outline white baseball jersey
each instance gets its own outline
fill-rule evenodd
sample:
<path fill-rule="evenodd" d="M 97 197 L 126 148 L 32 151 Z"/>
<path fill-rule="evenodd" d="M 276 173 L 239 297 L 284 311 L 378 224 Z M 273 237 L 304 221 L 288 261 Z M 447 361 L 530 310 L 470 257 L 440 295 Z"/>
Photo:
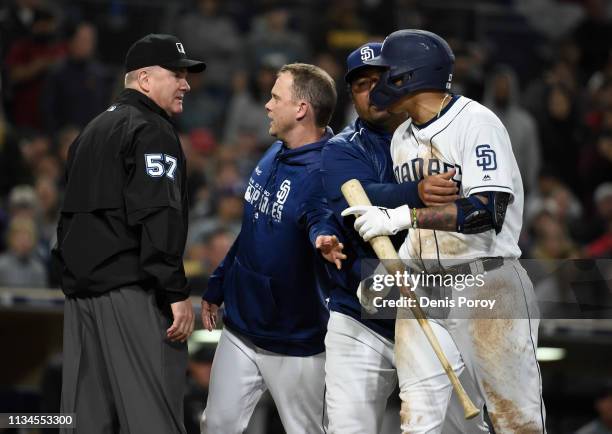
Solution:
<path fill-rule="evenodd" d="M 501 300 L 500 293 L 506 294 L 516 317 L 504 319 L 461 318 L 429 320 L 444 352 L 481 414 L 473 425 L 461 431 L 469 434 L 490 432 L 482 416 L 484 404 L 497 433 L 534 432 L 545 433 L 545 409 L 541 397 L 541 379 L 536 357 L 538 317 L 533 317 L 529 307 L 536 298 L 528 275 L 516 259 L 521 253 L 517 245 L 522 222 L 523 186 L 508 134 L 500 120 L 489 110 L 480 104 L 465 97 L 454 97 L 440 116 L 420 127 L 409 120 L 400 125 L 392 138 L 391 151 L 397 182 L 416 181 L 426 176 L 456 169 L 454 180 L 460 185 L 459 194 L 463 197 L 486 191 L 508 192 L 512 195 L 501 232 L 496 235 L 494 230 L 468 235 L 445 231 L 411 230 L 400 250 L 400 257 L 407 258 L 418 268 L 420 259 L 445 259 L 451 262 L 466 262 L 475 258 L 501 256 L 505 258 L 503 265 L 487 273 L 482 294 Z M 430 346 L 409 308 L 399 308 L 396 326 L 395 353 L 402 405 L 401 418 L 402 432 L 446 433 L 443 423 L 448 410 L 453 387 Z"/>
<path fill-rule="evenodd" d="M 453 232 L 419 229 L 410 231 L 399 252 L 401 258 L 459 260 L 492 257 L 518 258 L 521 253 L 518 243 L 522 222 L 523 200 L 523 185 L 507 131 L 497 116 L 491 111 L 477 102 L 462 96 L 455 96 L 440 116 L 421 126 L 415 125 L 410 118 L 399 126 L 392 137 L 391 152 L 397 182 L 417 181 L 425 176 L 438 174 L 455 168 L 456 172 L 453 180 L 458 183 L 460 197 L 466 197 L 482 191 L 495 191 L 511 193 L 511 197 L 501 232 L 497 236 L 494 230 L 469 235 Z"/>

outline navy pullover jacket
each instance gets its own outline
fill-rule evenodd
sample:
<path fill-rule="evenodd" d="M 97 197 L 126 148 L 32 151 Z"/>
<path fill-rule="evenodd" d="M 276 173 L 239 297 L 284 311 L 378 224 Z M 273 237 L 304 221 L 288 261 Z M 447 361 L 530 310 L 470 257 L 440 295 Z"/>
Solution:
<path fill-rule="evenodd" d="M 315 241 L 318 235 L 341 235 L 340 230 L 326 201 L 321 178 L 321 150 L 332 134 L 330 129 L 321 140 L 295 149 L 289 149 L 280 141 L 275 142 L 264 155 L 251 175 L 246 193 L 241 231 L 226 257 L 210 277 L 207 290 L 203 296 L 206 301 L 219 305 L 225 303 L 225 325 L 249 338 L 257 346 L 276 353 L 295 356 L 310 356 L 324 351 L 324 339 L 329 313 L 325 299 L 329 296 L 331 281 L 326 261 L 315 248 Z"/>
<path fill-rule="evenodd" d="M 337 284 L 331 291 L 329 309 L 351 316 L 376 332 L 392 340 L 394 339 L 395 319 L 363 319 L 361 312 L 361 306 L 356 294 L 361 278 L 361 258 L 377 259 L 369 243 L 363 241 L 353 227 L 354 217 L 342 217 L 341 212 L 349 206 L 342 194 L 340 188 L 349 179 L 358 179 L 363 186 L 372 204 L 392 208 L 407 204 L 412 207 L 424 207 L 418 196 L 417 182 L 396 183 L 393 172 L 393 165 L 390 153 L 390 145 L 392 134 L 376 130 L 358 118 L 354 123 L 348 126 L 340 133 L 328 141 L 323 151 L 322 166 L 323 182 L 327 198 L 336 218 L 343 226 L 344 251 L 348 257 L 343 263 L 344 273 L 334 273 L 334 278 Z M 404 231 L 391 238 L 397 250 L 404 240 L 406 232 Z"/>

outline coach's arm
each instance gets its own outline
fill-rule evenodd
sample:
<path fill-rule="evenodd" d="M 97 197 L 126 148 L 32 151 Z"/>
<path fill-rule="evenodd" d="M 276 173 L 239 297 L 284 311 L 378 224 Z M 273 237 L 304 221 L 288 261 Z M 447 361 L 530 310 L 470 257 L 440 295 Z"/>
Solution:
<path fill-rule="evenodd" d="M 320 252 L 323 258 L 329 262 L 335 264 L 337 269 L 341 269 L 341 261 L 347 258 L 343 251 L 344 245 L 343 234 L 341 229 L 334 217 L 333 211 L 330 208 L 323 189 L 322 180 L 319 171 L 315 171 L 307 180 L 304 187 L 305 192 L 297 213 L 298 224 L 306 229 L 310 241 L 314 249 Z"/>
<path fill-rule="evenodd" d="M 224 298 L 223 287 L 225 277 L 228 271 L 234 262 L 236 251 L 238 247 L 240 239 L 240 233 L 225 257 L 209 277 L 208 281 L 207 288 L 202 297 L 201 308 L 202 306 L 202 322 L 205 329 L 212 331 L 216 326 L 217 312 L 219 307 L 223 302 Z"/>

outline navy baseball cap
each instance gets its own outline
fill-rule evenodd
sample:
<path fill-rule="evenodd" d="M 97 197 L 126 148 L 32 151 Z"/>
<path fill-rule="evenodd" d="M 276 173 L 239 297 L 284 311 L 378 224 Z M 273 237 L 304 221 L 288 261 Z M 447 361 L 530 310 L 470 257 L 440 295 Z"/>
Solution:
<path fill-rule="evenodd" d="M 381 51 L 382 43 L 376 42 L 370 42 L 363 45 L 352 52 L 351 52 L 347 58 L 347 72 L 345 76 L 345 82 L 350 83 L 354 72 L 364 67 L 371 66 L 364 62 L 372 60 L 380 55 Z"/>
<path fill-rule="evenodd" d="M 188 59 L 183 45 L 178 38 L 172 35 L 164 34 L 149 34 L 134 43 L 129 49 L 126 56 L 125 65 L 126 73 L 144 67 L 158 65 L 165 68 L 172 69 L 186 68 L 190 72 L 202 72 L 206 67 L 205 62 Z"/>

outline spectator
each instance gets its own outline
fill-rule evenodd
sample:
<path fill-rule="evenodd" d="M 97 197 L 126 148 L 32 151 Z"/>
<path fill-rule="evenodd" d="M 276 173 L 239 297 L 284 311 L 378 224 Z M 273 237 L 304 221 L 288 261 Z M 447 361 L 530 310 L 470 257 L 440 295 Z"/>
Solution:
<path fill-rule="evenodd" d="M 449 38 L 449 43 L 452 48 L 455 55 L 455 63 L 453 71 L 452 86 L 453 93 L 463 95 L 475 100 L 480 101 L 483 97 L 485 77 L 484 65 L 487 58 L 486 51 L 479 44 L 466 41 L 456 38 Z"/>
<path fill-rule="evenodd" d="M 579 180 L 576 171 L 576 163 L 581 150 L 580 123 L 580 118 L 576 109 L 575 100 L 568 89 L 560 85 L 553 85 L 548 88 L 545 101 L 546 105 L 543 112 L 536 116 L 542 147 L 542 155 L 546 157 L 546 162 L 556 169 L 562 181 L 576 192 Z"/>
<path fill-rule="evenodd" d="M 19 146 L 19 137 L 11 126 L 4 117 L 3 113 L 0 113 L 0 198 L 6 196 L 14 186 L 29 181 L 30 175 L 23 167 L 21 154 Z"/>
<path fill-rule="evenodd" d="M 211 87 L 207 82 L 209 76 L 194 75 L 190 79 L 190 85 L 191 89 L 189 93 L 185 98 L 183 104 L 185 109 L 184 113 L 177 117 L 177 126 L 181 132 L 188 133 L 195 129 L 206 129 L 214 132 L 216 137 L 220 137 L 223 127 L 225 117 L 226 103 L 229 94 L 224 90 L 220 92 L 218 88 Z"/>
<path fill-rule="evenodd" d="M 580 83 L 585 82 L 589 77 L 584 75 L 584 72 L 580 70 L 580 61 L 582 57 L 582 52 L 576 41 L 570 37 L 566 37 L 556 43 L 556 51 L 559 59 L 567 63 L 568 66 L 575 72 Z"/>
<path fill-rule="evenodd" d="M 356 113 L 350 100 L 349 92 L 346 91 L 346 83 L 344 77 L 344 69 L 343 65 L 339 64 L 335 56 L 328 52 L 320 52 L 315 59 L 315 64 L 327 72 L 334 80 L 337 89 L 339 89 L 338 94 L 337 103 L 329 125 L 334 132 L 338 133 L 344 128 L 347 123 L 351 123 L 356 117 Z M 349 113 L 350 119 L 347 119 L 347 112 Z"/>
<path fill-rule="evenodd" d="M 0 36 L 2 43 L 0 46 L 0 58 L 4 58 L 7 53 L 4 51 L 11 45 L 13 41 L 28 33 L 34 19 L 36 9 L 39 8 L 40 0 L 15 0 L 6 2 L 0 13 Z"/>
<path fill-rule="evenodd" d="M 41 129 L 43 125 L 40 109 L 41 95 L 46 76 L 50 69 L 65 56 L 66 50 L 65 44 L 57 39 L 57 20 L 51 13 L 38 8 L 35 13 L 31 29 L 31 33 L 14 42 L 8 51 L 5 64 L 8 72 L 8 82 L 11 92 L 9 118 L 17 126 Z"/>
<path fill-rule="evenodd" d="M 324 11 L 323 19 L 315 21 L 316 28 L 311 29 L 311 40 L 315 41 L 313 45 L 320 49 L 326 49 L 341 59 L 345 58 L 351 51 L 372 39 L 370 35 L 370 22 L 363 17 L 357 0 L 338 0 L 333 2 L 318 2 L 319 10 Z"/>
<path fill-rule="evenodd" d="M 588 144 L 581 152 L 580 160 L 576 164 L 580 179 L 580 184 L 582 188 L 582 198 L 586 201 L 590 201 L 592 193 L 598 185 L 605 182 L 612 181 L 612 129 L 602 131 L 593 142 Z"/>
<path fill-rule="evenodd" d="M 178 19 L 174 26 L 174 32 L 183 43 L 190 56 L 203 59 L 207 62 L 206 79 L 207 86 L 223 90 L 226 96 L 230 91 L 229 87 L 233 74 L 241 69 L 241 62 L 243 41 L 231 19 L 223 14 L 221 10 L 221 2 L 217 0 L 197 0 L 195 10 L 189 12 Z"/>
<path fill-rule="evenodd" d="M 579 90 L 579 86 L 576 77 L 576 72 L 571 63 L 563 59 L 559 58 L 546 69 L 539 78 L 533 80 L 528 84 L 521 100 L 524 105 L 537 120 L 539 114 L 548 110 L 547 97 L 550 87 L 555 86 L 561 86 L 569 91 L 574 98 Z"/>
<path fill-rule="evenodd" d="M 612 50 L 608 56 L 607 62 L 602 69 L 597 71 L 590 77 L 588 82 L 587 87 L 593 98 L 597 98 L 599 96 L 599 92 L 612 80 Z M 611 101 L 612 103 L 610 95 L 612 93 L 608 88 L 606 98 L 608 105 Z"/>
<path fill-rule="evenodd" d="M 78 136 L 80 132 L 80 129 L 73 125 L 67 125 L 62 128 L 56 135 L 57 141 L 57 148 L 60 159 L 63 167 L 67 160 L 68 156 L 68 152 L 69 148 L 72 143 Z"/>
<path fill-rule="evenodd" d="M 62 167 L 60 163 L 59 159 L 56 155 L 52 154 L 46 154 L 41 158 L 36 167 L 34 171 L 34 175 L 36 179 L 41 177 L 45 177 L 50 179 L 54 182 L 59 182 L 62 174 Z"/>
<path fill-rule="evenodd" d="M 602 120 L 601 124 L 602 130 L 611 131 L 612 131 L 612 104 L 603 112 L 602 116 Z"/>
<path fill-rule="evenodd" d="M 214 270 L 221 262 L 229 250 L 236 237 L 235 233 L 222 226 L 209 228 L 207 232 L 200 233 L 198 239 L 188 246 L 185 259 L 185 269 L 189 279 L 189 285 L 192 293 L 206 290 L 209 277 Z"/>
<path fill-rule="evenodd" d="M 552 201 L 557 209 L 556 216 L 559 222 L 560 222 L 567 227 L 572 238 L 576 240 L 583 240 L 584 236 L 583 225 L 582 220 L 584 215 L 582 205 L 575 195 L 571 192 L 567 186 L 560 184 L 548 194 L 548 199 Z"/>
<path fill-rule="evenodd" d="M 41 261 L 37 258 L 34 252 L 37 241 L 36 228 L 33 219 L 23 218 L 13 218 L 9 224 L 7 244 L 8 244 L 8 251 L 0 256 L 0 286 L 17 287 L 45 287 L 47 283 L 45 268 Z"/>
<path fill-rule="evenodd" d="M 258 141 L 254 133 L 247 131 L 243 131 L 238 135 L 235 149 L 240 158 L 237 158 L 237 162 L 240 175 L 243 179 L 247 179 L 261 157 L 265 149 L 261 142 Z"/>
<path fill-rule="evenodd" d="M 520 97 L 517 78 L 513 70 L 506 66 L 499 66 L 486 85 L 483 103 L 493 111 L 500 119 L 508 131 L 511 140 L 513 151 L 517 161 L 525 189 L 526 195 L 536 190 L 537 177 L 540 169 L 540 146 L 536 123 L 533 117 L 518 104 Z"/>
<path fill-rule="evenodd" d="M 57 224 L 59 215 L 59 194 L 55 180 L 49 177 L 44 176 L 37 178 L 35 186 L 35 191 L 38 203 L 40 207 L 39 214 L 39 236 L 42 242 L 49 248 L 52 242 L 55 237 Z"/>
<path fill-rule="evenodd" d="M 27 185 L 17 185 L 11 189 L 8 199 L 8 213 L 4 213 L 2 209 L 0 209 L 0 252 L 4 251 L 6 247 L 5 241 L 8 239 L 7 235 L 8 226 L 10 221 L 16 218 L 20 218 L 35 219 L 38 209 L 38 205 L 35 193 L 31 186 Z"/>
<path fill-rule="evenodd" d="M 233 161 L 220 161 L 216 171 L 216 189 L 223 194 L 232 194 L 241 195 L 246 189 L 245 181 L 240 174 L 237 163 Z"/>
<path fill-rule="evenodd" d="M 573 35 L 581 49 L 582 53 L 581 65 L 582 69 L 586 74 L 588 78 L 596 71 L 602 68 L 607 60 L 610 49 L 610 42 L 612 39 L 612 25 L 606 12 L 606 1 L 602 0 L 589 0 L 585 2 L 585 7 L 587 15 L 583 21 L 576 28 Z"/>
<path fill-rule="evenodd" d="M 39 235 L 37 254 L 46 266 L 49 287 L 59 287 L 60 281 L 59 270 L 52 266 L 51 249 L 56 241 L 56 231 L 59 218 L 59 194 L 56 180 L 46 176 L 42 176 L 37 178 L 35 186 L 35 190 L 39 207 L 37 223 Z"/>
<path fill-rule="evenodd" d="M 198 218 L 190 222 L 187 244 L 190 247 L 208 234 L 220 227 L 225 227 L 230 232 L 236 235 L 240 232 L 243 207 L 243 202 L 242 195 L 238 195 L 228 192 L 225 192 L 216 194 L 215 201 L 215 207 L 216 213 L 212 216 Z"/>
<path fill-rule="evenodd" d="M 205 174 L 206 160 L 206 156 L 209 151 L 208 147 L 212 148 L 215 146 L 213 137 L 209 132 L 202 130 L 196 130 L 189 134 L 180 134 L 179 137 L 184 154 L 185 152 L 187 175 L 187 195 L 191 209 L 196 202 L 196 194 L 199 189 L 206 186 L 207 182 Z"/>
<path fill-rule="evenodd" d="M 526 204 L 526 221 L 531 222 L 534 218 L 542 209 L 548 210 L 552 215 L 562 226 L 572 240 L 577 241 L 583 241 L 589 238 L 588 231 L 589 228 L 584 225 L 583 218 L 584 214 L 582 204 L 578 199 L 558 177 L 549 173 L 544 169 L 539 176 L 537 192 L 528 198 Z"/>
<path fill-rule="evenodd" d="M 236 237 L 233 232 L 224 227 L 220 227 L 214 230 L 205 237 L 205 241 L 206 251 L 204 269 L 208 277 L 216 267 L 217 268 L 230 249 Z"/>
<path fill-rule="evenodd" d="M 414 29 L 421 28 L 426 29 L 430 26 L 427 25 L 427 18 L 423 10 L 418 7 L 419 0 L 395 0 L 393 9 L 381 2 L 380 9 L 392 15 L 385 20 L 389 23 L 395 23 L 383 34 L 387 34 L 397 29 L 407 28 L 408 29 L 412 28 Z"/>
<path fill-rule="evenodd" d="M 208 275 L 205 269 L 207 248 L 201 237 L 188 244 L 187 244 L 183 261 L 190 294 L 195 294 L 207 288 L 207 283 Z"/>
<path fill-rule="evenodd" d="M 579 22 L 583 15 L 581 6 L 572 2 L 560 2 L 552 0 L 542 0 L 538 1 L 528 0 L 518 0 L 513 3 L 515 5 L 516 11 L 523 15 L 524 17 L 534 29 L 550 39 L 557 39 L 565 34 Z"/>
<path fill-rule="evenodd" d="M 612 51 L 611 54 L 611 59 L 606 70 L 593 76 L 589 84 L 589 92 L 588 107 L 585 116 L 586 123 L 593 132 L 598 132 L 605 128 L 609 128 L 612 126 L 606 119 L 612 109 Z"/>
<path fill-rule="evenodd" d="M 96 41 L 96 29 L 91 23 L 81 22 L 72 28 L 68 43 L 68 57 L 62 62 L 50 71 L 43 93 L 42 100 L 46 126 L 49 132 L 55 133 L 67 125 L 83 127 L 92 119 L 105 109 L 110 100 L 113 75 L 95 59 Z"/>
<path fill-rule="evenodd" d="M 9 212 L 11 219 L 26 218 L 35 219 L 38 211 L 39 205 L 34 189 L 29 185 L 17 185 L 11 191 L 8 202 L 9 208 Z"/>
<path fill-rule="evenodd" d="M 595 240 L 586 246 L 585 251 L 586 256 L 593 258 L 612 258 L 612 182 L 608 182 L 600 185 L 595 191 L 594 196 L 594 201 L 596 205 L 598 214 L 603 222 L 604 233 Z"/>
<path fill-rule="evenodd" d="M 536 216 L 532 224 L 535 235 L 535 242 L 532 252 L 532 258 L 541 260 L 577 258 L 579 256 L 577 247 L 570 237 L 565 226 L 560 222 L 549 212 L 542 212 Z"/>
<path fill-rule="evenodd" d="M 597 418 L 577 431 L 576 434 L 612 434 L 612 386 L 608 385 L 601 390 L 595 401 L 595 406 L 598 416 Z"/>
<path fill-rule="evenodd" d="M 223 137 L 223 143 L 230 145 L 236 144 L 241 134 L 253 134 L 259 144 L 267 144 L 269 140 L 269 121 L 264 106 L 270 97 L 270 93 L 276 79 L 276 72 L 287 61 L 282 54 L 267 54 L 262 58 L 255 72 L 250 74 L 246 86 L 235 93 L 230 102 Z"/>
<path fill-rule="evenodd" d="M 247 54 L 249 57 L 251 65 L 260 65 L 265 57 L 271 54 L 278 54 L 282 55 L 287 63 L 296 62 L 304 62 L 309 60 L 310 53 L 310 49 L 306 40 L 303 35 L 290 29 L 289 25 L 290 17 L 290 10 L 279 2 L 271 5 L 259 16 L 254 19 L 253 23 L 253 27 L 247 39 Z M 333 7 L 336 2 L 332 2 L 329 7 Z"/>
<path fill-rule="evenodd" d="M 202 184 L 194 193 L 194 198 L 193 202 L 190 202 L 191 206 L 190 222 L 208 218 L 213 212 L 213 194 L 207 184 Z M 190 232 L 192 229 L 192 223 L 190 223 Z"/>
<path fill-rule="evenodd" d="M 51 146 L 51 142 L 48 136 L 35 132 L 26 134 L 20 139 L 19 146 L 20 156 L 13 162 L 15 169 L 19 174 L 19 178 L 23 184 L 33 185 L 36 172 L 42 164 L 44 170 L 49 169 L 49 162 L 43 162 L 50 152 Z"/>

